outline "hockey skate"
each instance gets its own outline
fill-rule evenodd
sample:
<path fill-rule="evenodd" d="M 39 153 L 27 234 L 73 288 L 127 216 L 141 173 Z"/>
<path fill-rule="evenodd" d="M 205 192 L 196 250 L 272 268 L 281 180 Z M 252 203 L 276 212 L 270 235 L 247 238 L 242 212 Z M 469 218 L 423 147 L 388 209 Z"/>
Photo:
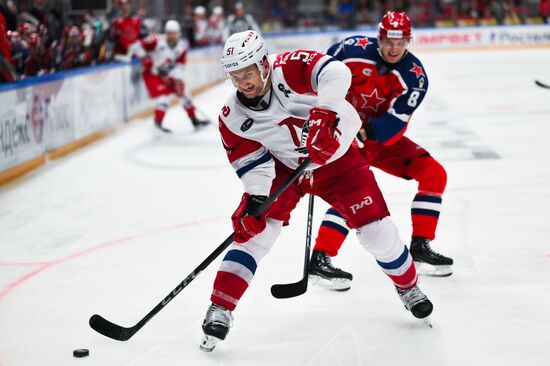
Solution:
<path fill-rule="evenodd" d="M 334 267 L 331 262 L 331 257 L 322 251 L 314 250 L 309 264 L 308 273 L 309 280 L 312 283 L 317 283 L 322 280 L 330 281 L 330 285 L 329 288 L 336 291 L 345 291 L 349 290 L 351 286 L 351 282 L 353 278 L 352 274 Z"/>
<path fill-rule="evenodd" d="M 199 130 L 207 126 L 211 123 L 209 120 L 200 120 L 196 118 L 192 118 L 191 121 L 193 125 L 196 130 Z"/>
<path fill-rule="evenodd" d="M 156 121 L 155 120 L 154 124 L 156 128 L 164 133 L 172 133 L 172 130 L 169 129 L 161 125 L 163 124 Z"/>
<path fill-rule="evenodd" d="M 417 284 L 412 289 L 404 290 L 396 286 L 396 290 L 406 309 L 410 311 L 413 315 L 415 317 L 424 321 L 428 326 L 432 327 L 429 317 L 433 310 L 433 305 L 429 299 L 423 294 Z"/>
<path fill-rule="evenodd" d="M 434 251 L 430 246 L 430 242 L 428 239 L 420 237 L 413 237 L 410 247 L 410 253 L 414 261 L 418 274 L 437 277 L 443 277 L 450 276 L 452 272 L 453 259 L 444 256 Z"/>
<path fill-rule="evenodd" d="M 231 327 L 232 327 L 233 319 L 232 315 L 230 311 L 216 304 L 212 303 L 208 309 L 202 326 L 203 332 L 204 334 L 201 341 L 200 349 L 206 352 L 211 352 L 216 346 L 218 342 L 225 339 Z"/>

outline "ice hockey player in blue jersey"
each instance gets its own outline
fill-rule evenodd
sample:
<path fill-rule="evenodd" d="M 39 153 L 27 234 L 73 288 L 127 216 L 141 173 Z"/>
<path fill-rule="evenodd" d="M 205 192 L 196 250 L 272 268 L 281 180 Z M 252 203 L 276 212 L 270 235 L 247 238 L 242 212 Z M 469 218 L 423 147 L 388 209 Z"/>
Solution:
<path fill-rule="evenodd" d="M 363 123 L 359 136 L 364 145 L 361 150 L 371 165 L 397 177 L 418 182 L 418 190 L 411 205 L 412 233 L 410 251 L 420 274 L 439 276 L 451 276 L 453 260 L 432 250 L 430 243 L 434 239 L 447 177 L 445 169 L 423 148 L 403 135 L 413 114 L 423 100 L 428 88 L 428 78 L 423 65 L 408 49 L 412 33 L 411 22 L 405 13 L 387 12 L 380 23 L 378 38 L 359 36 L 349 37 L 330 47 L 327 53 L 346 64 L 352 73 L 352 83 L 346 98 L 356 109 Z M 327 211 L 317 236 L 309 272 L 313 280 L 323 279 L 331 281 L 333 289 L 342 291 L 350 288 L 353 275 L 332 265 L 331 257 L 336 256 L 349 231 L 345 221 L 338 211 L 332 208 Z"/>

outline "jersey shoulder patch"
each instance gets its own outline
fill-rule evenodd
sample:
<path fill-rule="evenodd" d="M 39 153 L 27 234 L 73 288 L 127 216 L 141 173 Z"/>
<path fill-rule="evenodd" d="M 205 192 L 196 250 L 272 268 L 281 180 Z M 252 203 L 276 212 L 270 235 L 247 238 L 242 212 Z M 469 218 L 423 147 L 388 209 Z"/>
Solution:
<path fill-rule="evenodd" d="M 226 125 L 228 129 L 236 133 L 241 130 L 241 124 L 245 123 L 248 118 L 247 114 L 245 113 L 245 109 L 241 107 L 239 103 L 235 91 L 226 101 L 221 109 L 219 117 L 222 122 Z"/>

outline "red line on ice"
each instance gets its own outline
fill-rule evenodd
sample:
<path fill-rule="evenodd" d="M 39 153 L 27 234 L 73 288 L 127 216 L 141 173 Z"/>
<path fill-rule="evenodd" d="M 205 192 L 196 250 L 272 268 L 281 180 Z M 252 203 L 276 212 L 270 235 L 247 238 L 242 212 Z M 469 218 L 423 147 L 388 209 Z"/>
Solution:
<path fill-rule="evenodd" d="M 206 223 L 214 221 L 218 221 L 227 217 L 212 217 L 204 219 L 170 226 L 140 233 L 93 246 L 52 261 L 42 263 L 38 262 L 34 263 L 21 263 L 24 265 L 37 265 L 39 266 L 32 271 L 22 276 L 10 283 L 0 290 L 0 301 L 13 290 L 49 268 L 62 264 L 73 259 L 78 258 L 97 251 L 133 240 L 162 233 L 181 229 L 187 227 Z"/>

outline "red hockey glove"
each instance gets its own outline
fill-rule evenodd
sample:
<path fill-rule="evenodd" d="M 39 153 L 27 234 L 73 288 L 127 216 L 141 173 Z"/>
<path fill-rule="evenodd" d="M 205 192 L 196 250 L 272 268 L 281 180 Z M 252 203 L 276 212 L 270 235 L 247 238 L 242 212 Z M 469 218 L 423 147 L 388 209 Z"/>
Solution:
<path fill-rule="evenodd" d="M 234 241 L 238 243 L 242 243 L 246 242 L 256 235 L 262 232 L 266 226 L 266 218 L 267 212 L 264 212 L 259 218 L 249 215 L 254 211 L 268 198 L 266 196 L 256 195 L 249 195 L 249 193 L 244 193 L 240 204 L 232 216 L 233 229 L 235 234 Z"/>
<path fill-rule="evenodd" d="M 308 124 L 309 122 L 309 130 L 306 142 L 306 146 L 310 157 L 313 162 L 318 164 L 323 165 L 330 159 L 340 146 L 339 139 L 340 133 L 336 128 L 339 121 L 336 113 L 326 109 L 316 107 L 311 109 Z"/>

